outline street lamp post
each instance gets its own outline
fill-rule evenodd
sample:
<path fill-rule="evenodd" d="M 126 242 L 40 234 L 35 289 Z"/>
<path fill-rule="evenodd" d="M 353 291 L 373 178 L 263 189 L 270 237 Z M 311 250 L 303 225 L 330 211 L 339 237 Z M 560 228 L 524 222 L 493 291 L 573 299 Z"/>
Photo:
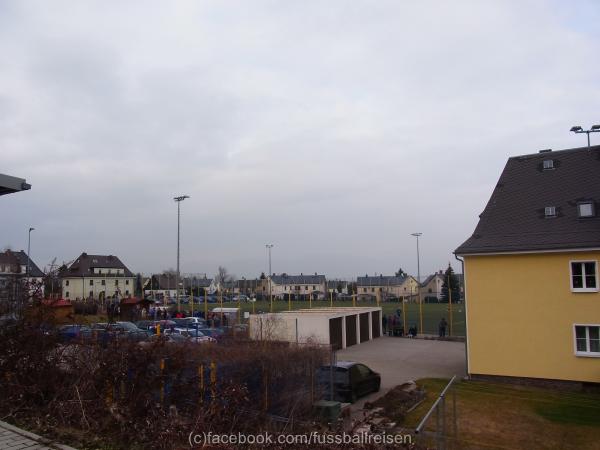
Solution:
<path fill-rule="evenodd" d="M 182 196 L 174 197 L 174 199 L 177 203 L 177 262 L 176 281 L 175 286 L 176 290 L 177 310 L 180 311 L 180 302 L 179 287 L 180 265 L 180 202 L 190 197 L 186 195 Z"/>
<path fill-rule="evenodd" d="M 30 256 L 31 232 L 35 230 L 35 228 L 31 227 L 30 226 L 28 233 L 28 247 L 27 256 L 26 277 L 26 281 L 27 279 L 26 287 L 28 291 L 28 296 L 30 291 L 31 291 L 29 287 L 30 271 Z"/>
<path fill-rule="evenodd" d="M 420 288 L 420 258 L 419 241 L 419 237 L 423 234 L 420 232 L 416 232 L 411 234 L 412 236 L 416 237 L 417 255 L 417 266 L 418 270 L 417 279 L 418 283 L 417 284 L 417 288 L 419 304 L 420 318 L 420 330 L 423 335 L 423 321 L 422 306 L 422 302 Z"/>
<path fill-rule="evenodd" d="M 589 130 L 585 130 L 580 126 L 574 126 L 569 130 L 572 132 L 577 133 L 575 134 L 586 133 L 587 135 L 587 142 L 588 150 L 590 147 L 590 133 L 600 132 L 600 125 L 593 125 Z"/>
<path fill-rule="evenodd" d="M 265 246 L 267 250 L 268 254 L 268 258 L 269 272 L 268 274 L 269 288 L 270 312 L 272 313 L 273 311 L 272 287 L 272 282 L 271 278 L 272 274 L 271 261 L 271 249 L 272 249 L 274 245 L 272 244 L 266 244 Z"/>

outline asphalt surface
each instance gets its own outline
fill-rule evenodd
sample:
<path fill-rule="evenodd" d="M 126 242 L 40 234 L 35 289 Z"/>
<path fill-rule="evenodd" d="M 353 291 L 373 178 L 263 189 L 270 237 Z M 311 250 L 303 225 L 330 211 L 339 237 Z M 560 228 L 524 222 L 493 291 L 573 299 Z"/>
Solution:
<path fill-rule="evenodd" d="M 383 395 L 392 388 L 411 380 L 416 380 L 420 378 L 450 378 L 454 375 L 461 377 L 466 376 L 465 349 L 465 342 L 456 342 L 384 336 L 380 338 L 337 351 L 337 360 L 353 361 L 363 363 L 381 375 L 381 389 L 379 393 L 374 393 L 360 399 L 353 405 L 353 409 L 360 409 L 366 401 L 372 401 Z"/>

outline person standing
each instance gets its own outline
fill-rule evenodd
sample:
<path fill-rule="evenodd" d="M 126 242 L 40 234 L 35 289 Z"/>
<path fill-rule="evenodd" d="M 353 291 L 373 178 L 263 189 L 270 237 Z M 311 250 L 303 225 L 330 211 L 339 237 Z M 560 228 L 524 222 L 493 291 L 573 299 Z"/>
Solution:
<path fill-rule="evenodd" d="M 447 324 L 446 319 L 442 317 L 439 324 L 439 336 L 440 338 L 444 338 L 446 334 L 446 330 Z"/>

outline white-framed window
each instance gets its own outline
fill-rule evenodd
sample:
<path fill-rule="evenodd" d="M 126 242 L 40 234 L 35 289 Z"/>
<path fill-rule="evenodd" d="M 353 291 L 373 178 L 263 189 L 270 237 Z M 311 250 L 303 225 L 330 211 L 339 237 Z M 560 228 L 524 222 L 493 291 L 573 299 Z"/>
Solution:
<path fill-rule="evenodd" d="M 545 208 L 545 217 L 547 218 L 556 217 L 556 207 L 554 206 L 548 206 L 546 207 Z"/>
<path fill-rule="evenodd" d="M 578 206 L 578 216 L 581 217 L 593 217 L 595 214 L 594 207 L 594 203 L 590 201 L 586 202 L 582 202 L 578 203 L 577 208 Z"/>
<path fill-rule="evenodd" d="M 572 292 L 598 292 L 598 280 L 597 261 L 570 261 L 571 289 Z"/>
<path fill-rule="evenodd" d="M 600 324 L 575 324 L 574 326 L 575 354 L 578 356 L 600 357 Z"/>
<path fill-rule="evenodd" d="M 554 167 L 553 160 L 544 160 L 543 163 L 543 169 L 546 170 L 550 170 L 554 169 Z"/>

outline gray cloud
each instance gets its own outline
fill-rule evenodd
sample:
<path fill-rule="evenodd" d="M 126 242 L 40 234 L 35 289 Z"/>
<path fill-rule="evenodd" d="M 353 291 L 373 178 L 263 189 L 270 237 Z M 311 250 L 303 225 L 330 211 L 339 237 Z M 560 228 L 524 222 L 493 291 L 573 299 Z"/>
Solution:
<path fill-rule="evenodd" d="M 570 125 L 598 123 L 600 65 L 593 57 L 599 50 L 597 23 L 600 11 L 595 2 L 578 1 L 567 9 L 559 2 L 324 2 L 119 2 L 68 2 L 10 1 L 0 4 L 0 51 L 5 62 L 0 73 L 0 164 L 3 172 L 25 177 L 34 185 L 30 192 L 3 197 L 2 245 L 24 248 L 28 226 L 35 226 L 33 258 L 42 266 L 55 257 L 69 261 L 82 251 L 118 254 L 133 270 L 148 272 L 175 265 L 175 194 L 188 193 L 192 198 L 183 203 L 183 237 L 182 270 L 213 273 L 221 263 L 238 275 L 255 276 L 266 268 L 264 243 L 274 241 L 274 270 L 290 272 L 324 272 L 336 277 L 405 269 L 416 273 L 413 231 L 422 230 L 422 269 L 427 273 L 447 265 L 453 249 L 470 234 L 508 156 L 550 147 L 567 148 L 584 144 L 568 132 Z"/>

